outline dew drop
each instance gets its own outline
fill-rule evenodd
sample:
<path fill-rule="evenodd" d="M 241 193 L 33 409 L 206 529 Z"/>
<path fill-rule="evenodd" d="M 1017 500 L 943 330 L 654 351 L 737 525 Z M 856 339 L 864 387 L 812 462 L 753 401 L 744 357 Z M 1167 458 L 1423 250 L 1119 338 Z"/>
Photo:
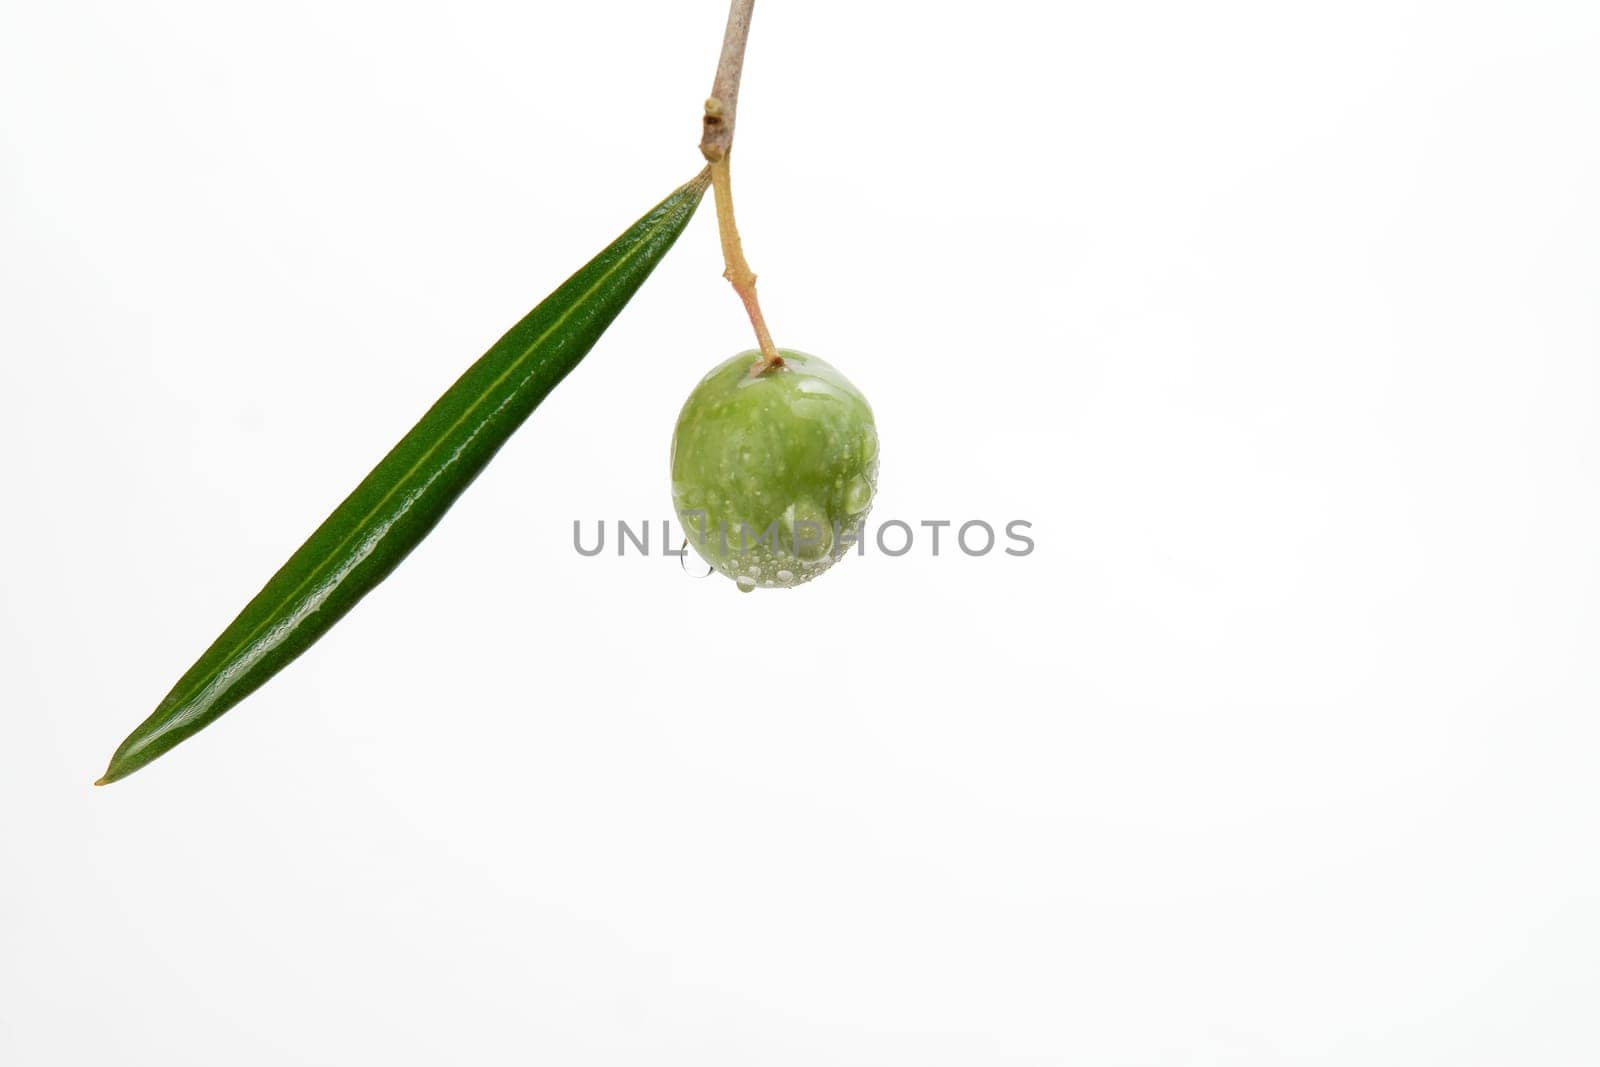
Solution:
<path fill-rule="evenodd" d="M 846 491 L 844 500 L 846 511 L 853 515 L 864 511 L 870 503 L 872 496 L 872 488 L 870 482 L 864 477 L 858 474 L 850 483 Z"/>
<path fill-rule="evenodd" d="M 692 577 L 701 578 L 709 577 L 715 571 L 715 567 L 707 563 L 704 573 L 696 574 L 691 570 L 688 561 L 689 554 L 687 550 L 689 542 L 686 537 L 680 547 L 679 561 L 681 569 Z"/>

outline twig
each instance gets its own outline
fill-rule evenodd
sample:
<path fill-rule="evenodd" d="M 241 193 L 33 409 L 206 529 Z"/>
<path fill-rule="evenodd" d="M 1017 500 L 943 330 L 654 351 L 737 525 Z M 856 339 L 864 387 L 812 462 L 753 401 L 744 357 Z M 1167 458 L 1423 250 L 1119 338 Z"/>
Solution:
<path fill-rule="evenodd" d="M 725 264 L 724 274 L 740 297 L 756 334 L 761 357 L 751 368 L 752 377 L 785 364 L 767 328 L 756 293 L 756 276 L 745 259 L 734 213 L 729 158 L 731 154 L 740 81 L 754 0 L 732 0 L 722 48 L 710 97 L 705 102 L 700 149 L 710 166 L 721 243 Z"/>

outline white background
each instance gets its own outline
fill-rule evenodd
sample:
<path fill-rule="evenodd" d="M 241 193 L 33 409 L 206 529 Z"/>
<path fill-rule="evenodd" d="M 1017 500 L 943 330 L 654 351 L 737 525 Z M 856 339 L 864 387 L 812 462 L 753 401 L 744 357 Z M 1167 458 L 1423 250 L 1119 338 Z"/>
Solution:
<path fill-rule="evenodd" d="M 720 0 L 586 4 L 5 3 L 0 16 L 0 715 L 0 1060 L 8 1064 L 952 1065 L 1115 1064 L 1591 1065 L 1600 1061 L 1599 681 L 1600 7 L 1590 3 L 762 3 L 755 18 L 735 162 L 746 240 L 779 341 L 831 359 L 872 398 L 884 445 L 877 519 L 1031 520 L 1038 549 L 1028 558 L 870 554 L 797 591 L 740 595 L 663 557 L 578 557 L 571 522 L 668 517 L 666 446 L 678 405 L 704 370 L 750 342 L 704 211 L 651 283 L 412 558 L 316 648 L 215 726 L 123 784 L 91 790 L 107 756 L 273 570 L 467 363 L 567 274 L 689 174 L 725 11 Z"/>

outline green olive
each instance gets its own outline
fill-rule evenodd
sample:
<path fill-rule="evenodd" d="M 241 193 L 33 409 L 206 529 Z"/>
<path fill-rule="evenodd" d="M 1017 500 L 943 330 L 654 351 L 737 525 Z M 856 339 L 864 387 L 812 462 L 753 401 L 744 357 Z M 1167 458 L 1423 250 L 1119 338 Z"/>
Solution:
<path fill-rule="evenodd" d="M 818 576 L 846 553 L 858 538 L 877 485 L 878 443 L 871 407 L 851 382 L 823 359 L 783 348 L 783 364 L 754 377 L 749 372 L 761 354 L 750 350 L 728 359 L 704 377 L 685 402 L 673 432 L 671 467 L 674 504 L 691 545 L 708 564 L 735 580 L 741 590 L 790 587 Z"/>

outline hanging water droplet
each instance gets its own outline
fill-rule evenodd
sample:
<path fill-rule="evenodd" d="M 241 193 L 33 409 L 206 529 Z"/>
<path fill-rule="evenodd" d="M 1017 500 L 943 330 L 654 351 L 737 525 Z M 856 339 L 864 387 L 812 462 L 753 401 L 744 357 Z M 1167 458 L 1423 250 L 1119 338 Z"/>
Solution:
<path fill-rule="evenodd" d="M 756 585 L 755 579 L 745 575 L 741 575 L 736 578 L 736 585 L 739 590 L 743 592 L 749 592 L 753 591 Z"/>
<path fill-rule="evenodd" d="M 680 553 L 679 557 L 680 567 L 684 572 L 692 577 L 703 579 L 713 573 L 715 569 L 712 565 L 707 564 L 704 573 L 696 574 L 690 569 L 689 562 L 690 554 L 687 550 L 689 542 L 686 537 L 680 546 Z"/>

